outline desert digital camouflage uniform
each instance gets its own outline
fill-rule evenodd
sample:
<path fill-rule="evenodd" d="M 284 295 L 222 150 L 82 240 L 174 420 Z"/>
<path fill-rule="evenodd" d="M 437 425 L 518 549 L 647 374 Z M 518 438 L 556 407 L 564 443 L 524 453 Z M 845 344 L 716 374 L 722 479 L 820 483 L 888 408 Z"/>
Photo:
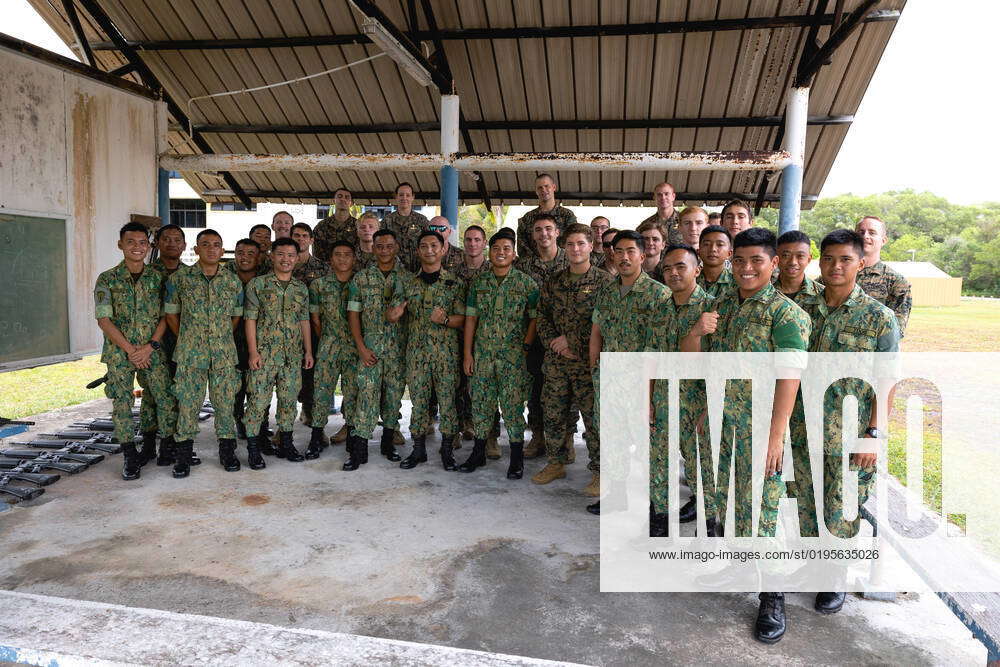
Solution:
<path fill-rule="evenodd" d="M 665 249 L 671 245 L 680 245 L 684 243 L 682 234 L 679 229 L 679 211 L 675 208 L 670 216 L 666 220 L 660 219 L 658 211 L 654 213 L 649 217 L 640 222 L 639 226 L 646 223 L 653 223 L 659 221 L 667 229 L 667 237 L 665 240 L 664 251 L 661 255 L 665 254 Z"/>
<path fill-rule="evenodd" d="M 577 222 L 575 214 L 570 210 L 558 205 L 549 211 L 543 211 L 538 207 L 527 212 L 518 220 L 516 232 L 517 243 L 516 252 L 519 260 L 524 260 L 537 254 L 532 237 L 533 223 L 537 217 L 544 214 L 551 215 L 554 219 L 559 233 L 558 242 L 561 248 L 563 241 L 562 235 L 567 226 Z"/>
<path fill-rule="evenodd" d="M 730 289 L 715 302 L 719 317 L 716 332 L 710 336 L 710 350 L 714 352 L 785 352 L 784 366 L 805 368 L 810 329 L 810 319 L 806 313 L 768 283 L 761 290 L 741 302 L 737 288 Z M 719 460 L 719 471 L 726 471 L 717 484 L 716 509 L 722 524 L 727 508 L 730 463 L 735 455 L 735 502 L 736 536 L 753 536 L 752 516 L 751 385 L 749 380 L 728 380 L 726 384 L 725 404 Z M 785 484 L 779 472 L 764 479 L 758 536 L 771 537 L 775 535 L 779 499 L 785 495 Z M 709 443 L 709 431 L 706 419 L 705 438 Z"/>
<path fill-rule="evenodd" d="M 238 385 L 234 400 L 233 414 L 236 425 L 244 425 L 244 421 L 247 392 L 249 352 L 244 323 L 242 317 L 234 329 L 233 334 L 237 352 L 237 363 Z M 235 261 L 228 261 L 223 265 L 223 269 L 232 273 L 239 278 Z M 259 266 L 254 277 L 262 275 Z M 243 284 L 244 303 L 246 284 Z"/>
<path fill-rule="evenodd" d="M 335 390 L 339 378 L 343 394 L 342 414 L 346 424 L 354 424 L 357 395 L 357 380 L 358 358 L 357 351 L 350 333 L 347 317 L 348 294 L 350 281 L 341 283 L 333 272 L 312 282 L 309 287 L 309 311 L 319 315 L 322 331 L 315 354 L 315 374 L 316 386 L 314 391 L 311 428 L 322 428 L 326 426 Z"/>
<path fill-rule="evenodd" d="M 467 289 L 474 279 L 483 273 L 491 271 L 491 265 L 487 257 L 483 261 L 478 268 L 472 268 L 467 266 L 464 260 L 452 271 L 454 273 L 466 283 Z"/>
<path fill-rule="evenodd" d="M 496 409 L 499 404 L 510 442 L 523 442 L 525 429 L 524 406 L 530 383 L 523 347 L 525 335 L 531 320 L 536 318 L 539 295 L 537 283 L 531 277 L 512 267 L 505 277 L 499 278 L 491 271 L 482 273 L 473 280 L 468 290 L 466 316 L 478 318 L 473 350 L 474 372 L 471 378 L 472 416 L 476 439 L 487 439 L 493 426 Z"/>
<path fill-rule="evenodd" d="M 217 407 L 214 417 L 216 435 L 220 439 L 236 438 L 234 418 L 231 411 L 223 407 L 232 405 L 239 384 L 236 366 L 238 361 L 231 319 L 243 316 L 243 286 L 236 274 L 221 267 L 213 277 L 206 277 L 199 262 L 174 273 L 167 282 L 164 312 L 179 315 L 179 333 L 174 359 L 178 367 L 173 389 L 178 403 L 177 441 L 193 440 L 199 432 L 198 413 L 203 403 L 207 383 L 211 403 Z"/>
<path fill-rule="evenodd" d="M 319 222 L 313 230 L 313 242 L 312 251 L 314 256 L 325 265 L 329 263 L 332 247 L 335 242 L 343 240 L 351 244 L 354 248 L 358 248 L 357 224 L 358 220 L 352 215 L 342 222 L 337 220 L 333 213 Z"/>
<path fill-rule="evenodd" d="M 273 263 L 270 257 L 270 252 L 266 253 L 262 252 L 259 260 L 258 271 L 260 275 L 264 275 L 273 271 Z"/>
<path fill-rule="evenodd" d="M 402 216 L 396 211 L 388 213 L 381 221 L 380 229 L 388 229 L 395 233 L 399 247 L 398 258 L 406 271 L 413 272 L 419 270 L 419 260 L 417 256 L 417 247 L 419 235 L 428 228 L 429 220 L 424 215 L 412 210 L 408 216 Z"/>
<path fill-rule="evenodd" d="M 607 261 L 607 253 L 601 252 L 591 251 L 590 258 L 591 265 L 599 268 L 603 268 Z"/>
<path fill-rule="evenodd" d="M 715 282 L 708 282 L 705 277 L 704 271 L 697 276 L 696 282 L 708 295 L 714 298 L 719 298 L 727 291 L 735 288 L 735 282 L 730 268 L 725 267 Z"/>
<path fill-rule="evenodd" d="M 435 307 L 441 307 L 449 315 L 465 315 L 466 288 L 464 282 L 450 271 L 442 269 L 434 283 L 428 284 L 419 274 L 408 278 L 402 289 L 407 302 L 406 319 L 407 334 L 406 371 L 412 406 L 410 425 L 411 435 L 423 435 L 431 424 L 430 406 L 433 391 L 442 407 L 455 405 L 460 353 L 460 330 L 430 321 L 430 316 Z M 442 434 L 455 435 L 459 429 L 456 413 L 450 409 L 441 409 L 440 414 L 440 430 Z"/>
<path fill-rule="evenodd" d="M 324 276 L 330 273 L 331 269 L 329 264 L 322 261 L 316 256 L 310 255 L 306 262 L 300 264 L 296 264 L 292 272 L 292 277 L 308 286 L 316 279 Z"/>
<path fill-rule="evenodd" d="M 351 434 L 369 440 L 380 415 L 386 429 L 397 430 L 402 397 L 405 387 L 405 371 L 403 358 L 406 342 L 403 322 L 389 323 L 384 315 L 388 308 L 398 306 L 403 300 L 403 285 L 412 275 L 397 263 L 385 276 L 376 264 L 356 273 L 349 284 L 348 311 L 360 312 L 361 330 L 365 344 L 376 356 L 377 364 L 367 368 L 359 358 L 357 368 L 357 398 L 356 417 Z"/>
<path fill-rule="evenodd" d="M 630 289 L 623 295 L 621 276 L 616 276 L 598 292 L 591 323 L 598 325 L 603 340 L 602 352 L 636 352 L 661 351 L 660 337 L 665 309 L 670 298 L 668 290 L 641 271 Z M 618 481 L 624 481 L 627 474 L 627 459 L 624 452 L 608 451 L 602 453 L 600 462 L 603 475 Z M 600 364 L 593 369 L 595 435 L 600 438 Z M 635 392 L 636 387 L 632 385 L 628 387 L 618 387 L 619 391 Z M 645 394 L 646 388 L 639 388 Z"/>
<path fill-rule="evenodd" d="M 377 264 L 377 260 L 373 252 L 365 252 L 358 247 L 356 265 L 356 271 L 358 272 L 371 266 L 375 266 Z"/>
<path fill-rule="evenodd" d="M 588 470 L 599 472 L 599 442 L 594 421 L 594 388 L 589 363 L 589 346 L 593 312 L 598 294 L 602 288 L 614 280 L 605 270 L 592 266 L 583 274 L 572 274 L 569 268 L 558 271 L 545 282 L 541 292 L 537 330 L 544 352 L 543 372 L 544 376 L 541 399 L 545 417 L 546 453 L 549 463 L 567 463 L 567 454 L 563 448 L 563 441 L 569 424 L 575 420 L 574 406 L 582 413 L 585 427 L 584 437 L 589 453 Z M 564 335 L 569 345 L 568 351 L 576 355 L 577 359 L 569 359 L 553 352 L 550 347 L 551 341 Z"/>
<path fill-rule="evenodd" d="M 300 388 L 304 346 L 300 323 L 309 320 L 309 292 L 305 284 L 293 277 L 287 282 L 280 281 L 273 272 L 253 279 L 247 284 L 244 319 L 256 321 L 256 336 L 257 350 L 261 358 L 261 368 L 248 370 L 248 404 L 246 426 L 248 434 L 257 434 L 271 403 L 272 388 L 277 395 L 276 420 L 280 431 L 291 432 L 296 414 L 296 398 Z"/>
<path fill-rule="evenodd" d="M 144 394 L 140 404 L 140 430 L 145 433 L 151 431 L 157 427 L 158 421 L 158 409 L 155 396 L 151 393 Z M 171 385 L 176 371 L 176 365 L 173 361 L 173 354 L 176 347 L 177 336 L 167 327 L 161 340 L 161 349 L 166 359 Z M 147 266 L 162 274 L 163 278 L 164 292 L 167 278 L 179 269 L 187 266 L 181 261 L 176 269 L 168 269 L 159 256 Z M 172 418 L 176 423 L 176 414 Z M 176 410 L 176 401 L 173 402 Z M 163 294 L 161 292 L 161 302 Z"/>
<path fill-rule="evenodd" d="M 441 264 L 441 268 L 456 274 L 460 265 L 464 264 L 464 251 L 460 248 L 449 243 L 448 248 L 442 258 Z"/>
<path fill-rule="evenodd" d="M 905 336 L 905 331 L 912 306 L 911 286 L 907 279 L 899 273 L 880 260 L 873 266 L 864 268 L 857 274 L 857 283 L 865 293 L 889 308 L 896 315 L 900 336 Z"/>
<path fill-rule="evenodd" d="M 129 361 L 127 353 L 105 336 L 101 359 L 107 366 L 107 380 L 104 394 L 113 401 L 112 419 L 114 426 L 114 436 L 118 443 L 132 443 L 134 439 L 132 408 L 134 403 L 133 388 L 136 378 L 144 391 L 144 396 L 154 397 L 161 409 L 152 416 L 159 421 L 142 425 L 144 432 L 158 430 L 163 437 L 173 436 L 177 418 L 176 403 L 172 394 L 167 358 L 162 350 L 153 350 L 150 356 L 150 369 L 138 369 Z M 94 291 L 95 319 L 108 318 L 131 344 L 141 346 L 150 341 L 163 314 L 162 307 L 163 275 L 147 266 L 137 280 L 133 280 L 124 260 L 115 267 L 99 274 Z"/>
<path fill-rule="evenodd" d="M 822 285 L 807 277 L 804 277 L 802 284 L 797 292 L 791 295 L 781 292 L 779 280 L 776 276 L 772 281 L 774 288 L 799 306 L 804 308 L 804 303 L 810 303 L 818 296 L 822 294 Z"/>
<path fill-rule="evenodd" d="M 897 319 L 891 310 L 865 293 L 857 284 L 848 299 L 838 308 L 831 310 L 824 299 L 822 290 L 801 305 L 812 320 L 809 352 L 868 352 L 895 353 L 899 351 L 900 334 Z M 824 418 L 824 520 L 831 534 L 849 539 L 858 533 L 860 515 L 852 521 L 845 520 L 843 514 L 843 481 L 841 473 L 843 418 L 843 401 L 846 396 L 855 395 L 858 401 L 858 437 L 864 437 L 875 402 L 875 392 L 868 383 L 855 379 L 841 379 L 831 385 L 824 396 L 823 410 Z M 794 482 L 789 482 L 789 495 L 797 497 L 801 537 L 818 537 L 815 502 L 801 390 L 797 395 L 790 424 L 793 448 L 799 449 L 794 458 Z M 859 467 L 850 462 L 849 469 L 858 473 L 858 506 L 866 503 L 876 472 L 876 466 Z"/>
<path fill-rule="evenodd" d="M 669 447 L 669 382 L 656 380 L 653 384 L 654 425 L 651 430 L 650 471 L 650 495 L 655 512 L 666 514 L 668 509 L 669 473 L 668 459 Z M 686 304 L 678 306 L 670 296 L 664 310 L 661 334 L 660 349 L 665 352 L 680 352 L 680 343 L 703 313 L 713 311 L 716 299 L 707 294 L 700 286 L 696 285 Z M 683 382 L 679 389 L 679 396 L 691 395 L 691 399 L 680 401 L 681 411 L 680 415 L 679 444 L 689 488 L 693 493 L 697 493 L 697 482 L 696 469 L 699 463 L 694 429 L 699 415 L 687 406 L 703 405 L 705 401 L 705 381 L 693 380 Z M 707 518 L 715 516 L 714 495 L 705 492 L 703 500 Z M 702 472 L 703 480 L 710 473 L 711 459 L 709 455 Z M 703 338 L 703 347 L 708 342 Z"/>

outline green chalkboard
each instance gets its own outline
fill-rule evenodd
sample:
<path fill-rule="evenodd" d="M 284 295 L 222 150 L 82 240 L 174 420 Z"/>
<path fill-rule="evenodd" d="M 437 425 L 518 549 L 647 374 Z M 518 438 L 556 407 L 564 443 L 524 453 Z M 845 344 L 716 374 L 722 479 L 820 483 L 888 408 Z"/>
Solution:
<path fill-rule="evenodd" d="M 67 290 L 66 224 L 64 220 L 4 214 L 0 211 L 0 364 L 65 354 L 70 352 Z"/>

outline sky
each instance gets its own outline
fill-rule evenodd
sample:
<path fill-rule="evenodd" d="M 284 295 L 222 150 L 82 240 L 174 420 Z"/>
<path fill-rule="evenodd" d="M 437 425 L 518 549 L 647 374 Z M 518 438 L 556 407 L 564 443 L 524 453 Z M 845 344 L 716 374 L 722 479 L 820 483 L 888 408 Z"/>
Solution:
<path fill-rule="evenodd" d="M 905 188 L 930 191 L 961 204 L 1000 200 L 995 156 L 1000 155 L 1000 132 L 994 126 L 1000 91 L 994 82 L 996 25 L 1000 25 L 1000 0 L 909 0 L 882 58 L 823 189 L 822 198 L 844 193 L 867 194 Z M 4 24 L 1 31 L 73 58 L 72 53 L 24 0 L 5 0 Z M 933 163 L 932 149 L 945 150 L 945 165 Z M 959 149 L 972 151 L 965 157 L 953 152 Z"/>

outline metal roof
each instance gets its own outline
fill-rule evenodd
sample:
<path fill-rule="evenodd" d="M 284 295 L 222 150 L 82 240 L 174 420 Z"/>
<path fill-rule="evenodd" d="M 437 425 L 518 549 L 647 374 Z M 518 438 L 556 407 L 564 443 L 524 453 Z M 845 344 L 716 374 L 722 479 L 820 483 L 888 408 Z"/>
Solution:
<path fill-rule="evenodd" d="M 452 75 L 463 113 L 462 152 L 582 152 L 726 150 L 767 151 L 778 147 L 784 100 L 812 31 L 821 43 L 838 23 L 865 0 L 485 0 L 376 0 L 379 9 L 416 43 L 423 43 L 432 63 Z M 132 47 L 172 101 L 175 124 L 191 97 L 273 83 L 317 72 L 380 53 L 360 32 L 361 16 L 347 0 L 75 0 L 76 11 L 98 68 L 109 71 L 128 65 L 123 49 Z M 198 102 L 190 115 L 195 137 L 175 125 L 168 138 L 175 153 L 433 153 L 439 150 L 439 90 L 419 85 L 386 57 L 333 74 L 270 90 Z M 820 192 L 906 0 L 882 0 L 818 72 L 811 89 L 803 203 L 807 208 Z M 648 205 L 652 188 L 663 179 L 672 182 L 680 197 L 692 203 L 718 203 L 737 194 L 769 204 L 778 199 L 780 177 L 759 172 L 624 172 L 609 170 L 597 172 L 557 171 L 561 200 L 573 204 L 623 203 Z M 338 186 L 350 188 L 359 202 L 384 203 L 399 181 L 411 181 L 420 201 L 435 201 L 440 184 L 436 172 L 332 172 L 186 173 L 182 174 L 199 194 L 241 190 L 256 201 L 328 201 Z M 531 173 L 485 173 L 481 184 L 468 172 L 459 177 L 464 201 L 479 201 L 484 185 L 494 204 L 534 200 Z M 63 0 L 29 0 L 60 36 L 80 55 Z M 95 20 L 95 10 L 104 13 L 129 44 L 114 44 L 107 25 Z M 206 194 L 208 201 L 233 201 L 233 196 Z M 138 83 L 143 77 L 124 71 Z"/>

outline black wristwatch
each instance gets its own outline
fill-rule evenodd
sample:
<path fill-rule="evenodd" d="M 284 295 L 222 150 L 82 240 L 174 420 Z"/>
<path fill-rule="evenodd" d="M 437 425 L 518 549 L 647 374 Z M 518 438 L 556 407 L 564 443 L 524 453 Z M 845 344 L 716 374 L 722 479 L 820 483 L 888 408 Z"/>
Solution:
<path fill-rule="evenodd" d="M 523 343 L 523 351 L 527 352 L 531 351 L 532 347 L 533 346 L 529 343 Z"/>
<path fill-rule="evenodd" d="M 155 340 L 151 340 L 150 339 L 149 344 L 153 350 L 157 350 L 157 351 L 161 349 L 161 343 Z"/>
<path fill-rule="evenodd" d="M 880 431 L 874 427 L 869 427 L 864 433 L 866 437 L 878 439 L 887 437 Z"/>

